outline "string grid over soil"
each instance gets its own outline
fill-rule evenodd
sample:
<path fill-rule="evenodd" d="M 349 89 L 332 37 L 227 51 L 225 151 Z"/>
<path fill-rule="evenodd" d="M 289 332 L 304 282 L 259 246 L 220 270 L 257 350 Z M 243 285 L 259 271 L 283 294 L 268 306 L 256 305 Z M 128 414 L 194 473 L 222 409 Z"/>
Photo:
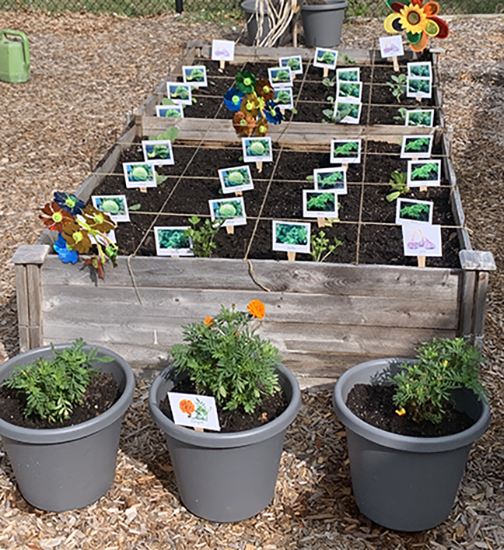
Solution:
<path fill-rule="evenodd" d="M 295 549 L 388 550 L 471 550 L 504 548 L 504 373 L 504 277 L 502 217 L 504 206 L 503 134 L 500 120 L 504 103 L 502 51 L 504 44 L 504 21 L 499 17 L 450 21 L 451 35 L 445 42 L 436 42 L 447 50 L 440 58 L 441 84 L 445 103 L 443 110 L 454 130 L 453 152 L 468 225 L 474 248 L 493 251 L 499 271 L 492 275 L 488 303 L 486 353 L 489 359 L 484 368 L 483 379 L 490 392 L 492 426 L 473 448 L 456 502 L 448 519 L 437 528 L 421 533 L 394 533 L 374 525 L 358 512 L 353 499 L 344 430 L 332 411 L 330 391 L 304 390 L 301 414 L 288 430 L 274 502 L 258 516 L 237 524 L 216 524 L 195 518 L 180 504 L 164 439 L 150 419 L 147 406 L 148 384 L 140 381 L 133 404 L 126 414 L 114 486 L 99 502 L 82 510 L 56 514 L 40 512 L 27 505 L 18 492 L 5 454 L 0 455 L 0 546 L 2 550 L 90 549 L 181 550 L 197 548 L 255 550 Z M 135 20 L 80 14 L 52 17 L 27 13 L 2 13 L 2 28 L 20 29 L 29 35 L 32 58 L 32 79 L 24 86 L 0 83 L 3 138 L 0 142 L 0 235 L 3 243 L 0 266 L 0 351 L 4 359 L 17 353 L 17 327 L 13 268 L 9 260 L 18 245 L 35 242 L 42 230 L 38 212 L 55 190 L 74 192 L 123 129 L 125 113 L 139 106 L 180 58 L 187 39 L 230 37 L 217 26 L 183 26 L 172 16 Z M 383 33 L 382 23 L 365 21 L 344 28 L 341 47 L 372 48 Z"/>

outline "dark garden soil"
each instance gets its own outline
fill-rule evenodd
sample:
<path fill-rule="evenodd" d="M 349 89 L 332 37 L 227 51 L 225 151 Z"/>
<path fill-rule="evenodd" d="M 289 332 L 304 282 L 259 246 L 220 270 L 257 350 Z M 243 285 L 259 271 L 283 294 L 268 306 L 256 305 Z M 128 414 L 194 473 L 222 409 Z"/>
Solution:
<path fill-rule="evenodd" d="M 157 172 L 168 177 L 162 184 L 143 193 L 138 189 L 125 189 L 122 162 L 144 161 L 140 140 L 124 150 L 113 175 L 108 175 L 94 192 L 95 195 L 126 194 L 128 206 L 138 208 L 130 211 L 130 223 L 119 223 L 116 232 L 120 255 L 156 255 L 153 226 L 187 226 L 189 217 L 196 214 L 202 218 L 209 217 L 209 200 L 234 196 L 222 194 L 217 170 L 243 164 L 241 146 L 235 145 L 215 149 L 174 144 L 175 166 L 157 166 Z M 417 265 L 416 257 L 404 257 L 401 228 L 395 225 L 396 202 L 387 202 L 386 196 L 390 191 L 390 173 L 395 170 L 406 172 L 408 160 L 400 159 L 400 145 L 383 142 L 363 142 L 362 164 L 349 164 L 347 172 L 347 195 L 339 195 L 339 221 L 322 229 L 331 242 L 336 238 L 343 243 L 327 258 L 328 262 L 371 264 Z M 299 152 L 274 148 L 272 163 L 263 163 L 263 170 L 260 174 L 255 165 L 250 165 L 255 190 L 243 193 L 247 224 L 234 227 L 234 234 L 228 234 L 223 227 L 216 236 L 217 246 L 214 257 L 286 260 L 286 253 L 272 251 L 272 220 L 312 221 L 312 232 L 317 232 L 316 219 L 303 218 L 302 190 L 314 188 L 313 180 L 307 180 L 315 168 L 331 167 L 329 153 Z M 459 244 L 450 205 L 450 189 L 443 178 L 440 187 L 428 187 L 426 191 L 414 189 L 402 197 L 434 202 L 433 223 L 442 225 L 443 258 L 427 258 L 427 265 L 434 267 L 458 267 Z M 298 254 L 297 259 L 310 261 L 311 257 L 306 254 Z M 440 156 L 440 150 L 434 148 L 433 157 Z"/>
<path fill-rule="evenodd" d="M 245 412 L 241 406 L 235 410 L 224 410 L 217 405 L 218 416 L 221 429 L 219 433 L 229 433 L 245 431 L 259 427 L 270 422 L 282 414 L 286 409 L 288 405 L 287 397 L 282 389 L 271 396 L 265 396 L 256 408 L 255 412 L 250 414 Z M 187 378 L 177 382 L 171 391 L 180 393 L 197 394 L 196 385 Z M 169 419 L 174 420 L 168 398 L 166 397 L 160 403 L 160 409 Z"/>
<path fill-rule="evenodd" d="M 359 418 L 371 425 L 386 431 L 401 435 L 417 437 L 439 437 L 458 433 L 472 426 L 474 422 L 467 414 L 456 410 L 449 404 L 445 407 L 446 412 L 440 424 L 424 421 L 417 423 L 406 415 L 400 416 L 395 412 L 397 407 L 393 402 L 394 389 L 392 386 L 356 384 L 348 394 L 346 404 L 349 409 Z"/>
<path fill-rule="evenodd" d="M 408 109 L 417 108 L 435 108 L 434 124 L 438 124 L 438 114 L 433 99 L 423 99 L 407 98 L 403 95 L 399 103 L 393 95 L 388 83 L 393 75 L 407 74 L 407 63 L 401 63 L 399 73 L 394 71 L 391 64 L 378 59 L 374 66 L 367 65 L 359 66 L 360 78 L 363 83 L 362 102 L 363 106 L 359 124 L 368 125 L 384 124 L 391 125 L 404 125 L 404 121 L 400 119 L 399 108 L 404 107 Z M 241 70 L 251 70 L 257 78 L 268 78 L 267 68 L 274 67 L 274 63 L 246 63 L 242 65 L 226 65 L 224 70 L 220 72 L 217 62 L 205 60 L 201 62 L 197 60 L 193 63 L 207 66 L 208 87 L 193 90 L 194 104 L 184 108 L 185 116 L 195 118 L 232 118 L 233 114 L 227 110 L 222 100 L 224 93 L 233 85 L 236 74 Z M 322 122 L 327 119 L 322 112 L 326 109 L 333 109 L 333 105 L 326 99 L 330 96 L 334 97 L 337 92 L 333 81 L 330 86 L 323 85 L 323 69 L 314 67 L 310 64 L 307 70 L 304 64 L 304 75 L 297 75 L 293 84 L 294 103 L 297 113 L 293 114 L 286 110 L 285 119 L 297 122 Z M 334 71 L 330 71 L 330 79 L 334 77 Z M 355 65 L 344 65 L 350 68 Z"/>
<path fill-rule="evenodd" d="M 10 389 L 0 386 L 0 417 L 11 424 L 32 429 L 53 429 L 76 425 L 96 417 L 108 410 L 119 398 L 121 394 L 118 385 L 111 373 L 100 372 L 97 376 L 93 377 L 79 405 L 75 406 L 70 417 L 62 422 L 49 422 L 33 415 L 29 417 L 24 416 L 25 399 L 17 396 L 15 390 Z"/>

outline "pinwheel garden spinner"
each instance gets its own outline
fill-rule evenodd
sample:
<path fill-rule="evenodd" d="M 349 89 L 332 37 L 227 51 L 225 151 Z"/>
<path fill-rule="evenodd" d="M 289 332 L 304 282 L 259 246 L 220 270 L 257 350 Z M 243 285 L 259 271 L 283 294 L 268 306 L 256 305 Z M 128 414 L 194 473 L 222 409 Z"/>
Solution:
<path fill-rule="evenodd" d="M 257 79 L 250 71 L 238 72 L 233 86 L 224 94 L 224 103 L 231 112 L 235 112 L 233 119 L 233 125 L 238 135 L 246 137 L 250 136 L 259 137 L 265 137 L 269 123 L 277 124 L 281 122 L 283 118 L 280 108 L 274 98 L 274 90 L 268 79 Z"/>
<path fill-rule="evenodd" d="M 403 3 L 386 0 L 387 5 L 394 11 L 384 21 L 385 30 L 390 34 L 394 34 L 405 31 L 411 48 L 416 52 L 420 52 L 424 50 L 428 44 L 428 36 L 443 39 L 447 37 L 449 33 L 449 29 L 447 23 L 438 17 L 439 9 L 439 4 L 434 1 L 429 1 L 423 5 L 423 0 L 413 0 L 409 3 L 401 4 Z"/>

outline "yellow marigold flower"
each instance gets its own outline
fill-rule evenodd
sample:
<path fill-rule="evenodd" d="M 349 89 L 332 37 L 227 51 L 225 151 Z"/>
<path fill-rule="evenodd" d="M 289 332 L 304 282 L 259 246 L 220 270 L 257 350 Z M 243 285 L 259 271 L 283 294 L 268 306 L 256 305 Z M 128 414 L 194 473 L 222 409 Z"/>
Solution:
<path fill-rule="evenodd" d="M 206 316 L 204 323 L 204 324 L 209 326 L 212 327 L 214 321 L 212 317 L 208 316 Z"/>
<path fill-rule="evenodd" d="M 265 305 L 260 301 L 256 299 L 254 299 L 248 304 L 247 309 L 252 316 L 259 319 L 263 319 L 265 315 Z"/>
<path fill-rule="evenodd" d="M 396 409 L 395 412 L 397 415 L 402 416 L 406 414 L 406 410 L 402 407 L 400 409 Z"/>

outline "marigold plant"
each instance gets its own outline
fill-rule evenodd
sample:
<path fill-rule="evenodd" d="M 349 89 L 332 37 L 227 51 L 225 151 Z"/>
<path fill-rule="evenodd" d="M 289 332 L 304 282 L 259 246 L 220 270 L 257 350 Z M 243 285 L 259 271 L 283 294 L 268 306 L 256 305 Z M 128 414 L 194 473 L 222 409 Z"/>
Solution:
<path fill-rule="evenodd" d="M 246 413 L 252 413 L 265 395 L 272 395 L 279 390 L 278 377 L 274 369 L 281 359 L 276 348 L 270 343 L 260 338 L 255 332 L 260 321 L 265 316 L 265 305 L 258 300 L 252 300 L 248 305 L 247 312 L 237 311 L 234 305 L 230 308 L 221 307 L 220 313 L 214 317 L 206 316 L 205 320 L 182 327 L 185 344 L 175 344 L 171 350 L 175 367 L 181 372 L 185 371 L 196 385 L 197 393 L 214 396 L 218 404 L 225 409 L 233 410 L 242 407 Z"/>
<path fill-rule="evenodd" d="M 479 380 L 479 366 L 483 359 L 478 349 L 466 342 L 463 338 L 447 339 L 434 340 L 420 345 L 417 351 L 417 360 L 414 364 L 404 363 L 401 372 L 391 378 L 391 382 L 395 387 L 394 404 L 398 407 L 396 414 L 405 415 L 417 422 L 427 420 L 436 423 L 440 423 L 446 411 L 445 407 L 451 401 L 453 390 L 464 388 L 474 391 L 480 398 L 484 396 L 486 391 Z"/>

